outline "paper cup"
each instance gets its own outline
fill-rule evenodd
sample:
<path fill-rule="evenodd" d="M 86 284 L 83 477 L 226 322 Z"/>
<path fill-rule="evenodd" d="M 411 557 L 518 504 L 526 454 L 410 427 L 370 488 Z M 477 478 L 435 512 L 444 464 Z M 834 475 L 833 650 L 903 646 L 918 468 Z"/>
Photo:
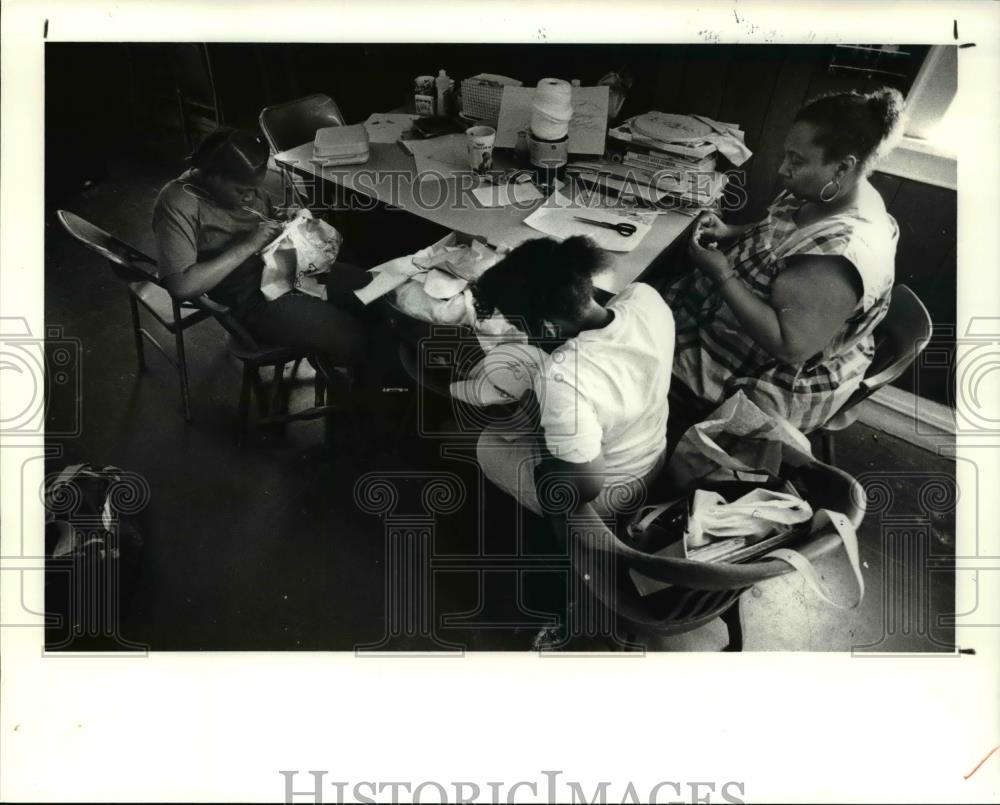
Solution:
<path fill-rule="evenodd" d="M 497 131 L 491 126 L 474 126 L 466 130 L 467 140 L 467 148 L 470 167 L 475 173 L 484 174 L 492 169 L 492 162 L 493 150 Z"/>

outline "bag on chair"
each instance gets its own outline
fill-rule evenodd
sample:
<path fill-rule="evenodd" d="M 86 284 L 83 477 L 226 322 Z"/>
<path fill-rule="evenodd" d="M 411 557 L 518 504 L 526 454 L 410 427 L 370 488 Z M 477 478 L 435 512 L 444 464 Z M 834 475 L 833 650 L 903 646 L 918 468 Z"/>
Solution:
<path fill-rule="evenodd" d="M 801 467 L 815 463 L 808 441 L 791 424 L 758 408 L 740 391 L 705 419 L 684 433 L 667 467 L 676 488 L 690 490 L 687 494 L 666 503 L 642 508 L 628 528 L 636 548 L 681 562 L 712 564 L 716 582 L 725 584 L 726 568 L 742 563 L 776 559 L 793 567 L 821 599 L 835 607 L 853 609 L 859 606 L 865 593 L 855 529 L 845 514 L 824 509 L 813 510 L 793 484 L 781 475 L 783 467 Z M 827 594 L 811 561 L 791 546 L 828 525 L 839 534 L 859 588 L 857 601 L 851 605 L 839 604 Z M 631 575 L 641 594 L 646 595 L 668 586 L 632 570 Z M 733 574 L 733 586 L 747 585 L 746 573 Z"/>

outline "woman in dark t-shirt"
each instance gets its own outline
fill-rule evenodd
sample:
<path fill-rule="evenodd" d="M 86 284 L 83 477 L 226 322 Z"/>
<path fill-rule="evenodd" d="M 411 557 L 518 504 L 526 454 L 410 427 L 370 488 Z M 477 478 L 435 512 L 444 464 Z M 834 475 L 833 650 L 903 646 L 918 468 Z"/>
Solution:
<path fill-rule="evenodd" d="M 191 168 L 162 188 L 155 202 L 152 223 L 157 242 L 160 275 L 167 290 L 178 300 L 190 299 L 203 294 L 229 307 L 232 313 L 260 343 L 300 348 L 316 354 L 321 361 L 336 366 L 358 366 L 366 353 L 370 318 L 350 291 L 366 284 L 371 277 L 359 268 L 337 263 L 330 273 L 326 301 L 294 291 L 270 301 L 260 291 L 263 261 L 259 252 L 281 233 L 281 224 L 273 220 L 274 211 L 266 194 L 260 189 L 267 172 L 268 146 L 258 134 L 232 129 L 220 129 L 207 136 L 190 157 Z"/>

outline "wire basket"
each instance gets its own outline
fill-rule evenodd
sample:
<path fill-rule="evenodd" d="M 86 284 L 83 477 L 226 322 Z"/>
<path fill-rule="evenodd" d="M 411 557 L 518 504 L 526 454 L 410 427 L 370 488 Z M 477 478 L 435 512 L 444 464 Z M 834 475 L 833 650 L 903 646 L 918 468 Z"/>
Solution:
<path fill-rule="evenodd" d="M 504 86 L 496 83 L 476 78 L 468 78 L 463 80 L 461 85 L 462 105 L 462 112 L 464 116 L 495 127 L 498 121 Z"/>

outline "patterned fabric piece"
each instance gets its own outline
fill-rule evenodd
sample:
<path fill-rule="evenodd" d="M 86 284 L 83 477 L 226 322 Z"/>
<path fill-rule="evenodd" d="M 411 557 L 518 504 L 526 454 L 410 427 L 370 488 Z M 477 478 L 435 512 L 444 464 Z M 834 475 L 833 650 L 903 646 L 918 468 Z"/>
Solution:
<path fill-rule="evenodd" d="M 792 216 L 805 203 L 784 191 L 773 201 L 764 220 L 750 227 L 726 252 L 741 282 L 760 299 L 769 300 L 772 284 L 790 257 L 802 255 L 840 256 L 852 264 L 862 281 L 863 295 L 850 319 L 824 350 L 800 365 L 783 364 L 754 343 L 718 291 L 702 273 L 695 270 L 668 287 L 664 294 L 675 315 L 677 332 L 673 375 L 704 400 L 718 404 L 740 389 L 761 408 L 784 417 L 805 434 L 822 426 L 835 414 L 861 382 L 874 354 L 873 330 L 887 312 L 892 286 L 898 228 L 875 189 L 868 185 L 861 191 L 857 205 L 831 217 L 799 227 Z"/>

